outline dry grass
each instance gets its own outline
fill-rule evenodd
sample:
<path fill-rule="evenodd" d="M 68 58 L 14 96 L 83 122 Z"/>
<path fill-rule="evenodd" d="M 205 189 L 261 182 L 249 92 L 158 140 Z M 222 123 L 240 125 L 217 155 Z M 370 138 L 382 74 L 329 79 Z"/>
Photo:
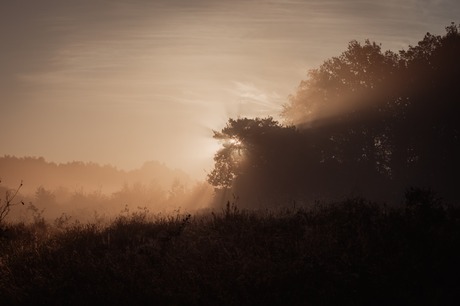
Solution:
<path fill-rule="evenodd" d="M 281 209 L 277 211 L 248 211 L 229 205 L 221 211 L 196 215 L 154 216 L 145 211 L 124 215 L 107 224 L 96 222 L 85 224 L 74 222 L 58 222 L 53 225 L 38 221 L 32 224 L 8 224 L 2 229 L 0 241 L 0 299 L 3 305 L 17 304 L 52 305 L 110 304 L 115 305 L 161 304 L 174 305 L 278 305 L 330 305 L 451 304 L 459 297 L 460 285 L 458 278 L 460 271 L 460 210 L 422 196 L 420 191 L 414 191 L 416 197 L 408 195 L 406 207 L 399 209 L 384 208 L 360 199 L 353 199 L 327 205 L 317 205 L 310 209 Z"/>

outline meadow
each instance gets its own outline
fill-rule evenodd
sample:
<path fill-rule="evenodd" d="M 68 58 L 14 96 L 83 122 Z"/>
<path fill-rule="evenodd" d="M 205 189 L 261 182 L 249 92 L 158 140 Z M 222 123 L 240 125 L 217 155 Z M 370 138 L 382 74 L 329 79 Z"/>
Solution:
<path fill-rule="evenodd" d="M 398 208 L 374 203 L 361 198 L 354 198 L 332 203 L 315 203 L 307 207 L 286 207 L 277 209 L 245 210 L 230 202 L 221 209 L 201 211 L 191 214 L 178 212 L 170 215 L 152 214 L 148 210 L 126 211 L 110 221 L 97 219 L 83 223 L 64 216 L 52 222 L 46 221 L 37 212 L 32 223 L 3 223 L 0 232 L 0 305 L 71 305 L 93 304 L 106 305 L 396 305 L 453 305 L 460 295 L 460 209 L 454 205 L 448 205 L 427 189 L 408 189 Z"/>

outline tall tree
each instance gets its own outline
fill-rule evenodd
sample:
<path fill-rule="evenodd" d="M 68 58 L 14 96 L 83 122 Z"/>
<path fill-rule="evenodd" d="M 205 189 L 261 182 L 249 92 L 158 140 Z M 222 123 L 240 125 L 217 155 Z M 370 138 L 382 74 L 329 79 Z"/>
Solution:
<path fill-rule="evenodd" d="M 325 61 L 319 68 L 310 71 L 307 79 L 301 82 L 296 93 L 291 96 L 282 113 L 288 126 L 282 125 L 270 118 L 260 119 L 230 119 L 226 127 L 220 132 L 215 132 L 215 138 L 223 140 L 223 147 L 215 155 L 215 167 L 209 176 L 209 182 L 217 187 L 232 187 L 236 194 L 248 197 L 271 197 L 282 194 L 306 199 L 343 196 L 354 192 L 377 199 L 390 198 L 392 192 L 400 195 L 403 189 L 411 185 L 431 186 L 450 199 L 455 197 L 455 181 L 460 169 L 456 161 L 460 153 L 460 123 L 458 119 L 460 94 L 458 83 L 460 76 L 460 40 L 459 27 L 453 24 L 446 28 L 445 36 L 436 36 L 429 33 L 416 45 L 396 53 L 390 51 L 382 52 L 381 46 L 368 40 L 362 44 L 353 40 L 341 55 Z"/>

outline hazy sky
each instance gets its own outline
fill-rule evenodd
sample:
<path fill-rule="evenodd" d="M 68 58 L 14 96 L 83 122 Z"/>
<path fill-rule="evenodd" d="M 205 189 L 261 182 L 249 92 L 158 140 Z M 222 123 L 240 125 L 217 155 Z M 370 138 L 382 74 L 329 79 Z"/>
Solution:
<path fill-rule="evenodd" d="M 443 34 L 445 25 L 460 21 L 460 2 L 456 0 L 387 0 L 383 1 L 325 0 L 196 0 L 0 0 L 0 155 L 43 156 L 49 161 L 62 162 L 77 160 L 109 163 L 127 170 L 140 167 L 145 160 L 158 160 L 173 168 L 180 168 L 201 179 L 212 166 L 212 158 L 216 145 L 212 138 L 212 129 L 221 129 L 229 117 L 277 115 L 308 70 L 316 67 L 329 57 L 339 55 L 353 38 L 362 41 L 367 38 L 382 44 L 383 49 L 399 50 L 422 39 L 425 33 Z"/>

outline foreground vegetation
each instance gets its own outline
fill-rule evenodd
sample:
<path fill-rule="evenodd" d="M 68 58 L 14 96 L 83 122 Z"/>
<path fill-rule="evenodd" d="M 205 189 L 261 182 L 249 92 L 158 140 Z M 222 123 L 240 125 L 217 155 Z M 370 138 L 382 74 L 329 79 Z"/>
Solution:
<path fill-rule="evenodd" d="M 388 208 L 358 198 L 330 204 L 318 203 L 309 208 L 286 208 L 275 211 L 245 211 L 230 203 L 221 211 L 193 215 L 153 216 L 146 211 L 128 212 L 107 223 L 99 221 L 83 224 L 62 217 L 50 225 L 38 216 L 33 224 L 3 224 L 0 234 L 0 300 L 2 305 L 17 304 L 51 305 L 112 304 L 185 304 L 250 304 L 254 305 L 273 304 L 293 305 L 298 304 L 318 305 L 331 304 L 391 305 L 429 304 L 446 305 L 454 303 L 460 292 L 458 277 L 460 273 L 460 209 L 443 203 L 426 190 L 412 189 L 407 192 L 404 205 L 399 208 Z"/>

